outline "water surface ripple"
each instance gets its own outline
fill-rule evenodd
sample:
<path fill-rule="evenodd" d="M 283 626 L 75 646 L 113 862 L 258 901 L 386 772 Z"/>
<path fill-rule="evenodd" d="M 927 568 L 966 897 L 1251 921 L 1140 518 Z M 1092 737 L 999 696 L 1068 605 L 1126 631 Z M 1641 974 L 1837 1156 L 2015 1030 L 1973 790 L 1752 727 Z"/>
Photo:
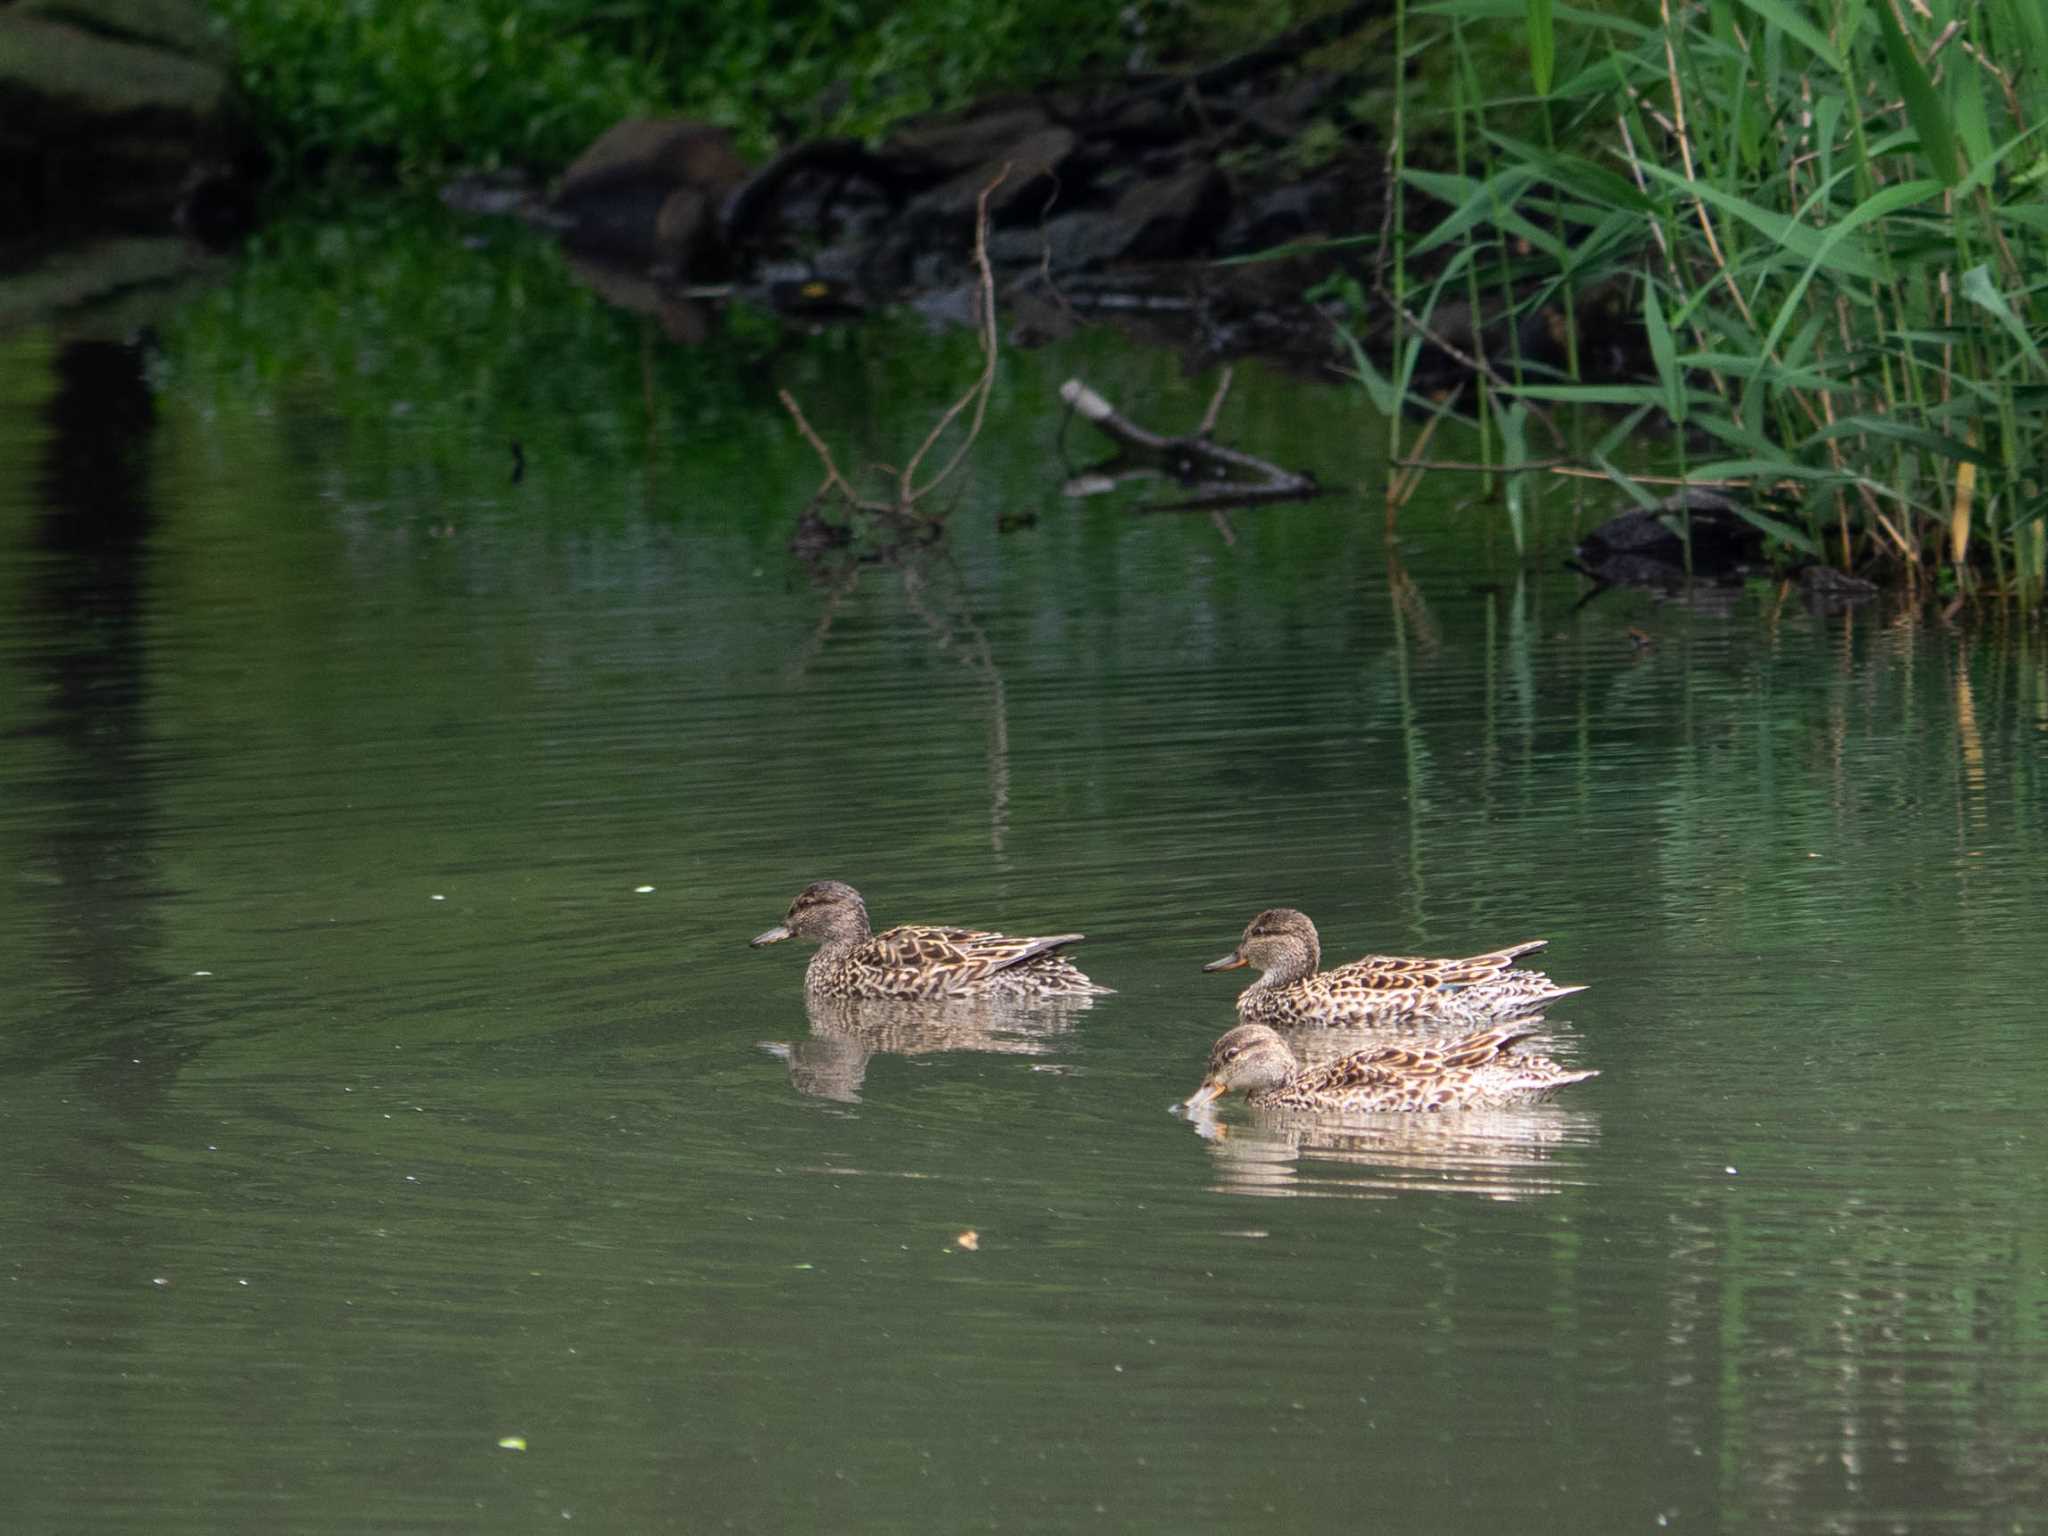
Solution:
<path fill-rule="evenodd" d="M 2037 633 L 1923 623 L 1880 606 L 1824 620 L 1761 590 L 1713 608 L 1614 594 L 1581 608 L 1560 510 L 1521 560 L 1483 507 L 1416 501 L 1391 565 L 1375 508 L 1348 496 L 1211 523 L 1057 500 L 1056 420 L 1012 404 L 993 419 L 937 547 L 899 559 L 794 560 L 783 543 L 818 474 L 801 445 L 724 398 L 717 350 L 645 364 L 677 405 L 649 431 L 640 333 L 586 320 L 575 408 L 526 416 L 432 374 L 393 401 L 327 360 L 319 305 L 270 322 L 287 366 L 244 368 L 244 307 L 267 302 L 262 260 L 166 335 L 150 414 L 82 460 L 33 390 L 0 404 L 0 842 L 7 854 L 0 1040 L 9 1530 L 44 1531 L 1188 1529 L 2033 1529 L 2048 1501 L 2048 1242 L 2038 916 L 2048 905 L 2047 687 Z M 1545 969 L 1591 988 L 1555 1010 L 1547 1045 L 1603 1075 L 1528 1111 L 1335 1121 L 1171 1114 L 1232 1014 L 1239 976 L 1201 973 L 1262 906 L 1309 911 L 1334 962 L 1369 950 L 1450 953 L 1546 936 Z M 876 918 L 1089 933 L 1077 959 L 1116 993 L 1085 1007 L 896 1009 L 805 1003 L 800 947 L 747 948 L 807 880 L 858 884 Z M 792 361 L 819 419 L 916 440 L 950 341 L 888 332 L 827 340 Z M 1278 453 L 1363 485 L 1381 473 L 1354 399 L 1245 369 L 1237 387 Z M 1197 414 L 1208 383 L 1084 335 L 1063 351 L 1006 353 L 1004 391 L 1029 402 L 1081 371 L 1144 414 Z M 467 379 L 483 342 L 422 309 L 411 321 Z M 518 435 L 533 472 L 506 484 L 503 438 Z"/>

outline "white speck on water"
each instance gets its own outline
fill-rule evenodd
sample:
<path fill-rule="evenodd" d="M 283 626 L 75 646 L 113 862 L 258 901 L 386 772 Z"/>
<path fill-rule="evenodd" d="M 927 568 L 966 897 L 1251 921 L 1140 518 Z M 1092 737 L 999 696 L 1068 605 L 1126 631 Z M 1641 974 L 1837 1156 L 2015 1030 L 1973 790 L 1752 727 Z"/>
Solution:
<path fill-rule="evenodd" d="M 656 887 L 650 884 L 644 884 L 635 887 L 635 894 L 649 894 L 655 891 Z"/>
<path fill-rule="evenodd" d="M 1724 1173 L 1731 1175 L 1737 1175 L 1738 1169 L 1732 1165 L 1728 1165 L 1724 1167 Z"/>
<path fill-rule="evenodd" d="M 209 970 L 197 970 L 191 973 L 194 977 L 211 977 L 215 974 Z"/>
<path fill-rule="evenodd" d="M 445 895 L 437 893 L 430 896 L 430 900 L 437 902 L 441 902 L 446 900 Z"/>

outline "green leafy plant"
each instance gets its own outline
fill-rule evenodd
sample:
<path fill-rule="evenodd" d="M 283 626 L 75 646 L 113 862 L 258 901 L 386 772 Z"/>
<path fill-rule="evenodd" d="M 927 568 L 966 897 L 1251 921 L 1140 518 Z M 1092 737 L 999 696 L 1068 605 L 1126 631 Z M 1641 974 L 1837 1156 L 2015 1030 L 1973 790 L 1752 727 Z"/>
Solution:
<path fill-rule="evenodd" d="M 1537 96 L 1484 88 L 1478 69 L 1452 70 L 1457 87 L 1436 121 L 1448 163 L 1398 165 L 1407 210 L 1438 210 L 1401 226 L 1380 283 L 1410 324 L 1390 374 L 1360 369 L 1370 391 L 1412 404 L 1414 355 L 1455 301 L 1491 321 L 1464 326 L 1475 350 L 1470 409 L 1512 466 L 1529 461 L 1509 440 L 1517 409 L 1548 425 L 1547 452 L 1605 473 L 1640 503 L 1654 498 L 1616 456 L 1653 419 L 1672 424 L 1680 477 L 1793 493 L 1793 514 L 1744 513 L 1797 557 L 1863 567 L 1888 563 L 1912 579 L 1944 567 L 1960 590 L 2042 601 L 2042 526 L 2048 507 L 2048 216 L 2040 190 L 2048 154 L 2048 18 L 2033 0 L 1934 0 L 1908 8 L 1883 0 L 1667 0 L 1657 22 L 1529 0 L 1512 21 L 1525 29 Z M 1442 0 L 1402 10 L 1416 47 L 1467 57 L 1474 37 L 1507 24 L 1497 0 Z M 1589 317 L 1627 336 L 1629 366 L 1587 369 Z M 1564 355 L 1537 367 L 1524 347 L 1542 317 Z M 1584 405 L 1614 413 L 1590 430 L 1559 418 Z"/>
<path fill-rule="evenodd" d="M 244 89 L 266 140 L 287 165 L 321 157 L 367 161 L 418 174 L 512 162 L 558 168 L 618 118 L 653 112 L 678 113 L 728 126 L 757 151 L 795 133 L 874 131 L 898 114 L 956 103 L 989 86 L 1072 77 L 1120 58 L 1134 30 L 1144 30 L 1153 48 L 1184 33 L 1188 14 L 1163 0 L 1121 10 L 1072 0 L 903 0 L 812 0 L 791 7 L 762 0 L 699 0 L 687 5 L 635 0 L 212 0 L 238 51 Z"/>

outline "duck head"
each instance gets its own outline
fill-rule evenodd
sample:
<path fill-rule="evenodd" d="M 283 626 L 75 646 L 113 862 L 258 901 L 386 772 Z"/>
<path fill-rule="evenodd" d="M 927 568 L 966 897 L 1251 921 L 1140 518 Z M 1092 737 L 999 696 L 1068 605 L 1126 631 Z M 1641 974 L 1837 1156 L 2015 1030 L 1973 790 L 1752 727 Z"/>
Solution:
<path fill-rule="evenodd" d="M 1265 1025 L 1249 1024 L 1236 1027 L 1218 1039 L 1210 1054 L 1201 1086 L 1184 1102 L 1184 1109 L 1192 1111 L 1237 1090 L 1248 1093 L 1283 1086 L 1300 1070 L 1297 1060 L 1277 1032 Z"/>
<path fill-rule="evenodd" d="M 1202 967 L 1206 971 L 1222 971 L 1252 966 L 1263 972 L 1263 985 L 1280 985 L 1316 973 L 1320 962 L 1319 937 L 1308 916 L 1294 909 L 1276 908 L 1260 912 L 1247 926 L 1238 947 L 1230 954 Z"/>
<path fill-rule="evenodd" d="M 760 947 L 792 938 L 819 943 L 856 943 L 868 937 L 871 930 L 863 899 L 854 888 L 840 881 L 825 880 L 810 884 L 794 898 L 782 923 L 750 939 L 750 947 Z"/>

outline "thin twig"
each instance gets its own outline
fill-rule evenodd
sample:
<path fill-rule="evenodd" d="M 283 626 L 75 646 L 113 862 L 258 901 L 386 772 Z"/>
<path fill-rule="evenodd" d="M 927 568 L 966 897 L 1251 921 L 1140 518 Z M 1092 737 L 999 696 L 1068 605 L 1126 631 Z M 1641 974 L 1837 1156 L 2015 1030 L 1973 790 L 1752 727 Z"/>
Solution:
<path fill-rule="evenodd" d="M 793 396 L 786 388 L 778 391 L 779 401 L 792 416 L 801 434 L 818 455 L 826 470 L 826 478 L 817 494 L 821 496 L 835 490 L 852 507 L 871 512 L 885 512 L 892 510 L 884 504 L 860 498 L 839 471 L 828 447 L 808 422 Z"/>
<path fill-rule="evenodd" d="M 1234 366 L 1225 364 L 1220 379 L 1201 422 L 1196 431 L 1196 436 L 1207 437 L 1213 433 L 1221 409 L 1230 389 L 1234 375 Z"/>
<path fill-rule="evenodd" d="M 933 429 L 904 468 L 899 479 L 900 504 L 906 510 L 941 485 L 958 467 L 980 433 L 993 383 L 997 358 L 996 315 L 993 278 L 987 250 L 988 199 L 1010 173 L 1012 163 L 1006 162 L 993 179 L 978 195 L 974 255 L 980 278 L 981 317 L 980 338 L 984 356 L 982 373 L 974 385 L 942 415 Z M 915 489 L 912 482 L 918 467 L 946 429 L 972 403 L 975 411 L 963 442 L 939 473 L 924 487 Z"/>

